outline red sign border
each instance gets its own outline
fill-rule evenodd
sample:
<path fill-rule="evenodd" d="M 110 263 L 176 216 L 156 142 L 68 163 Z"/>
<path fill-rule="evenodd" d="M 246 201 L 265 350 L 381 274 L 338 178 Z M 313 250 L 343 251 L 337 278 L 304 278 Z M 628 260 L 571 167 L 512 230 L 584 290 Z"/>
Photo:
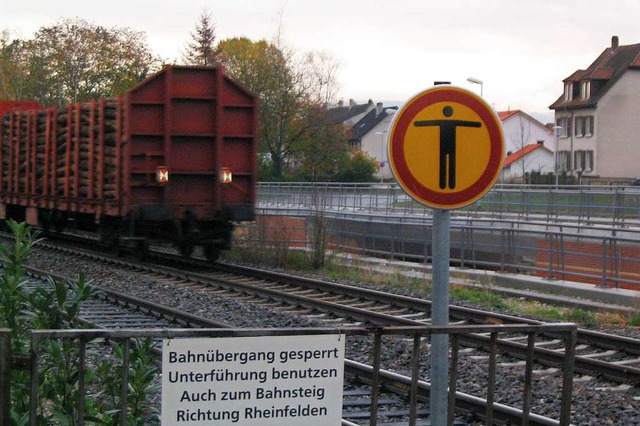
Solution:
<path fill-rule="evenodd" d="M 442 86 L 429 89 L 415 96 L 403 107 L 394 121 L 389 138 L 389 156 L 392 169 L 398 181 L 405 191 L 418 201 L 435 208 L 451 209 L 471 204 L 483 196 L 493 185 L 501 172 L 504 154 L 504 139 L 500 120 L 490 107 L 479 97 L 471 92 L 452 86 Z M 408 166 L 404 151 L 404 140 L 407 132 L 417 114 L 429 106 L 439 102 L 454 102 L 465 106 L 473 110 L 487 127 L 491 146 L 488 165 L 478 180 L 470 186 L 461 191 L 449 193 L 444 193 L 432 190 L 425 186 L 413 176 Z"/>

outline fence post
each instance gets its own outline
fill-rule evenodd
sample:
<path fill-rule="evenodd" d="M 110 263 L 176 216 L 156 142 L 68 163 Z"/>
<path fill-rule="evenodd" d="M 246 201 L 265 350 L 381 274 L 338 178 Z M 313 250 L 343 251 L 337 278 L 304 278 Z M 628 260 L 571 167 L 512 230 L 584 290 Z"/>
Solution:
<path fill-rule="evenodd" d="M 12 364 L 10 329 L 0 329 L 0 425 L 6 425 L 11 424 L 10 417 L 11 395 L 11 362 Z"/>

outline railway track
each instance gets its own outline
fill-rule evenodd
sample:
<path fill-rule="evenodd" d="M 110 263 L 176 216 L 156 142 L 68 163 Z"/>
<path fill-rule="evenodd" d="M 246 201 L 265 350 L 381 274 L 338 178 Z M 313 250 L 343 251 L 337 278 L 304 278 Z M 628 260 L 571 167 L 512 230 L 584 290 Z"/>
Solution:
<path fill-rule="evenodd" d="M 98 286 L 94 286 L 95 297 L 83 303 L 79 316 L 82 323 L 89 328 L 102 329 L 135 329 L 208 328 L 234 328 L 231 324 L 215 321 L 174 309 L 163 305 Z M 371 414 L 367 407 L 371 405 L 372 390 L 361 382 L 370 383 L 366 378 L 371 376 L 371 366 L 347 360 L 345 369 L 347 377 L 358 384 L 346 383 L 347 388 L 344 393 L 343 413 L 344 425 L 357 425 L 361 421 L 366 420 L 368 424 Z M 401 424 L 408 418 L 410 411 L 407 400 L 404 385 L 411 378 L 384 372 L 379 383 L 381 387 L 391 390 L 377 393 L 378 416 L 386 421 L 378 422 L 378 426 Z M 31 289 L 40 286 L 52 290 L 45 277 L 49 276 L 55 279 L 66 281 L 68 277 L 35 268 L 29 267 L 28 272 L 32 279 L 30 285 Z M 425 407 L 417 411 L 419 425 L 428 424 L 429 413 Z M 425 396 L 423 391 L 422 403 L 423 407 L 428 400 L 428 390 Z M 453 426 L 466 426 L 464 422 L 456 420 Z M 156 355 L 161 356 L 160 349 Z"/>
<path fill-rule="evenodd" d="M 254 302 L 276 309 L 299 315 L 305 315 L 329 323 L 333 322 L 348 325 L 368 324 L 382 326 L 409 326 L 430 324 L 431 301 L 347 285 L 254 268 L 224 264 L 209 265 L 205 262 L 189 261 L 181 257 L 161 252 L 154 253 L 156 264 L 144 264 L 106 257 L 90 252 L 83 252 L 83 256 L 109 262 L 119 262 L 133 268 L 137 268 L 197 285 L 204 291 L 231 297 L 252 297 Z M 584 374 L 599 375 L 621 382 L 640 383 L 640 368 L 633 365 L 636 361 L 640 367 L 640 341 L 636 339 L 584 329 L 578 329 L 578 343 L 583 354 L 576 357 L 576 371 Z M 459 306 L 450 305 L 450 323 L 485 324 L 525 324 L 538 325 L 544 322 L 519 317 Z M 563 362 L 563 354 L 557 351 L 540 348 L 537 353 L 541 361 L 555 366 Z M 512 342 L 504 342 L 502 349 L 521 355 L 524 345 Z M 472 346 L 486 346 L 487 339 L 481 336 L 464 338 Z M 186 264 L 208 270 L 201 272 L 181 270 Z M 161 266 L 177 264 L 177 268 Z M 554 341 L 557 336 L 550 335 L 549 340 Z M 616 358 L 611 362 L 607 362 L 606 358 Z M 547 341 L 539 346 L 549 346 Z"/>
<path fill-rule="evenodd" d="M 383 292 L 269 271 L 221 264 L 218 270 L 230 274 L 234 273 L 255 278 L 249 283 L 241 283 L 237 288 L 272 302 L 274 307 L 279 303 L 299 306 L 314 312 L 339 312 L 341 316 L 356 322 L 368 322 L 378 325 L 419 325 L 430 324 L 431 301 Z M 576 371 L 583 374 L 600 375 L 612 380 L 627 383 L 640 383 L 640 340 L 586 329 L 578 329 L 578 336 L 581 355 L 576 356 Z M 450 305 L 450 322 L 461 324 L 521 324 L 540 325 L 544 322 L 459 306 Z M 558 336 L 548 335 L 548 340 L 539 343 L 536 355 L 540 362 L 553 366 L 562 365 L 565 354 L 553 349 Z M 500 349 L 522 358 L 526 345 L 512 341 L 501 341 Z M 468 345 L 476 347 L 487 347 L 488 336 L 470 335 L 463 338 Z M 330 311 L 333 305 L 340 305 L 336 311 Z M 216 280 L 225 280 L 224 274 Z"/>
<path fill-rule="evenodd" d="M 191 291 L 209 293 L 238 298 L 292 314 L 306 316 L 329 324 L 352 325 L 404 325 L 429 324 L 430 302 L 381 292 L 273 272 L 222 265 L 204 272 L 189 272 L 179 269 L 160 266 L 138 265 L 134 262 L 97 256 L 107 261 L 120 263 L 128 268 L 138 268 L 177 285 L 185 284 Z M 576 371 L 586 374 L 603 375 L 621 382 L 638 383 L 638 369 L 632 365 L 638 354 L 638 341 L 581 329 L 579 334 L 581 355 L 576 358 Z M 535 321 L 525 321 L 520 318 L 451 306 L 452 321 L 470 324 L 491 323 L 513 324 L 527 322 L 533 324 L 540 323 Z M 558 365 L 564 356 L 561 352 L 544 346 L 554 344 L 555 336 L 549 336 L 549 340 L 535 351 L 542 363 L 549 365 Z M 515 357 L 522 356 L 522 344 L 512 341 L 505 341 L 500 344 Z M 478 335 L 464 338 L 469 345 L 480 347 L 487 345 L 487 336 Z M 163 310 L 158 307 L 137 308 L 137 310 L 150 312 Z M 600 359 L 598 353 L 603 357 L 617 357 L 617 362 L 613 363 Z M 555 424 L 552 420 L 546 419 L 534 424 Z M 158 254 L 167 263 L 172 255 Z M 170 320 L 176 324 L 187 324 L 188 320 Z M 96 254 L 83 254 L 95 260 Z M 197 318 L 191 318 L 192 323 L 197 324 Z M 480 412 L 485 408 L 478 406 L 476 410 Z"/>

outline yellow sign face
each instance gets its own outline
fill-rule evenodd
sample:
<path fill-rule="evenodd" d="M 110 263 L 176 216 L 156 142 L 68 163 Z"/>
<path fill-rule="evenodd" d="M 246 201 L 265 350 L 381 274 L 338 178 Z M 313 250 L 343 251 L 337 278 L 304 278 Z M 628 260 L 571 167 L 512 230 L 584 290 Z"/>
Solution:
<path fill-rule="evenodd" d="M 429 206 L 446 209 L 457 208 L 475 202 L 489 190 L 499 175 L 504 155 L 504 141 L 500 120 L 489 106 L 473 93 L 449 86 L 439 86 L 422 93 L 410 100 L 397 115 L 389 135 L 389 156 L 392 169 L 401 186 L 415 199 Z"/>

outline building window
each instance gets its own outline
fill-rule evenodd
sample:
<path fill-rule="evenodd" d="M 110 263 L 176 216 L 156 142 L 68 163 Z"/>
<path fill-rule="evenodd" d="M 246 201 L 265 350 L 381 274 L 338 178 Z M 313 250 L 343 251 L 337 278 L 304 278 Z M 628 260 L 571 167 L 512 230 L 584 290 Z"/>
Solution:
<path fill-rule="evenodd" d="M 584 119 L 584 136 L 589 137 L 593 136 L 594 132 L 594 117 L 592 116 L 585 116 Z"/>
<path fill-rule="evenodd" d="M 578 151 L 574 151 L 574 158 L 575 170 L 579 172 L 583 171 L 584 169 L 584 164 L 585 156 L 584 154 L 585 152 L 581 150 L 576 150 Z"/>
<path fill-rule="evenodd" d="M 575 136 L 578 137 L 583 137 L 584 135 L 584 118 L 586 117 L 576 117 L 575 120 Z"/>
<path fill-rule="evenodd" d="M 358 151 L 361 150 L 362 146 L 362 144 L 360 140 L 349 140 L 348 144 L 350 149 L 354 151 Z"/>
<path fill-rule="evenodd" d="M 565 82 L 564 93 L 564 99 L 565 101 L 569 101 L 573 99 L 573 83 L 569 82 L 567 82 L 566 84 Z"/>
<path fill-rule="evenodd" d="M 594 116 L 580 116 L 575 118 L 575 137 L 589 137 L 593 136 L 594 126 Z"/>
<path fill-rule="evenodd" d="M 558 151 L 558 171 L 561 172 L 567 172 L 571 170 L 571 155 L 570 151 Z"/>
<path fill-rule="evenodd" d="M 588 173 L 592 172 L 594 168 L 594 154 L 592 150 L 578 150 L 574 152 L 575 162 L 575 170 L 579 172 L 583 172 Z"/>
<path fill-rule="evenodd" d="M 590 97 L 591 82 L 589 81 L 583 81 L 581 84 L 581 98 L 584 99 L 589 99 Z"/>
<path fill-rule="evenodd" d="M 561 117 L 557 119 L 557 126 L 561 127 L 558 137 L 560 137 L 565 138 L 570 136 L 572 131 L 572 121 L 570 117 Z"/>

